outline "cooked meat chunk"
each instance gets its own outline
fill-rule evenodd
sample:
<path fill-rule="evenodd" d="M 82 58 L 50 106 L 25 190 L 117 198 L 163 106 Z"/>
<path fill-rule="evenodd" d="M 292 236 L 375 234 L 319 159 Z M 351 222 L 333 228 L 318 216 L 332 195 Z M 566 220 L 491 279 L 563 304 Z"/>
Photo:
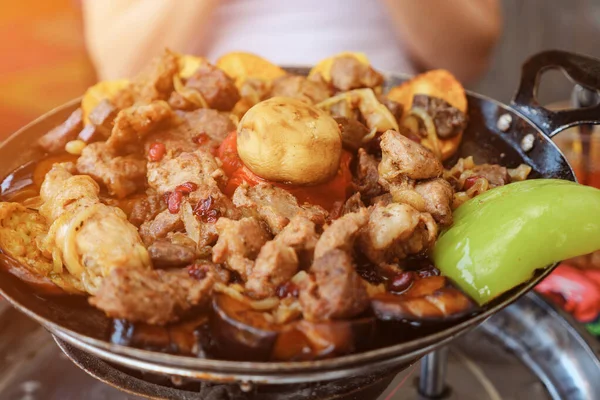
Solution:
<path fill-rule="evenodd" d="M 85 126 L 79 133 L 77 138 L 87 143 L 93 143 L 101 141 L 106 141 L 110 135 L 110 130 L 100 126 L 90 124 Z"/>
<path fill-rule="evenodd" d="M 481 165 L 477 165 L 471 170 L 474 176 L 480 176 L 484 178 L 489 182 L 492 187 L 502 186 L 511 182 L 510 176 L 506 167 L 494 164 L 483 164 Z"/>
<path fill-rule="evenodd" d="M 103 99 L 105 100 L 100 101 L 97 106 L 92 109 L 88 117 L 91 124 L 104 128 L 108 130 L 112 130 L 113 124 L 119 110 L 107 99 Z"/>
<path fill-rule="evenodd" d="M 288 281 L 298 271 L 298 258 L 293 248 L 284 244 L 277 240 L 273 240 L 268 242 L 261 248 L 245 286 L 249 294 L 254 297 L 259 298 L 274 296 L 278 286 Z"/>
<path fill-rule="evenodd" d="M 396 119 L 398 123 L 399 122 L 401 121 L 404 111 L 402 104 L 388 98 L 387 96 L 381 95 L 382 96 L 378 96 L 378 100 L 389 110 Z"/>
<path fill-rule="evenodd" d="M 323 224 L 327 213 L 320 206 L 308 205 L 299 206 L 295 197 L 285 190 L 269 184 L 262 183 L 255 186 L 242 185 L 237 188 L 232 198 L 235 205 L 250 212 L 256 212 L 259 217 L 268 225 L 273 234 L 277 234 L 289 223 L 290 219 L 297 215 L 303 216 L 317 224 Z"/>
<path fill-rule="evenodd" d="M 325 100 L 331 95 L 329 88 L 325 83 L 307 79 L 305 76 L 287 75 L 274 80 L 271 92 L 272 97 L 278 96 L 294 98 L 310 104 L 316 104 Z"/>
<path fill-rule="evenodd" d="M 431 214 L 432 217 L 441 225 L 447 226 L 452 224 L 452 206 L 454 190 L 450 184 L 445 180 L 441 178 L 436 178 L 434 179 L 418 183 L 415 188 L 416 192 L 421 195 L 424 200 L 424 211 Z"/>
<path fill-rule="evenodd" d="M 390 183 L 395 182 L 403 182 L 406 178 L 414 180 L 428 179 L 438 177 L 442 174 L 443 170 L 442 164 L 429 150 L 417 143 L 390 129 L 382 135 L 381 140 L 382 159 L 379 165 L 378 170 L 380 178 L 379 181 L 384 187 Z"/>
<path fill-rule="evenodd" d="M 290 222 L 275 238 L 263 246 L 248 277 L 246 288 L 251 295 L 258 298 L 263 298 L 275 295 L 277 287 L 291 279 L 298 270 L 299 266 L 309 266 L 312 262 L 312 258 L 318 237 L 315 231 L 315 224 L 303 216 L 295 216 Z"/>
<path fill-rule="evenodd" d="M 205 186 L 190 194 L 189 199 L 190 207 L 182 207 L 180 214 L 184 222 L 186 232 L 188 236 L 198 244 L 198 247 L 202 254 L 206 253 L 210 254 L 210 246 L 214 244 L 218 237 L 218 233 L 214 223 L 221 217 L 237 220 L 242 216 L 239 210 L 237 210 L 230 199 L 226 196 L 215 186 Z"/>
<path fill-rule="evenodd" d="M 304 319 L 311 321 L 350 318 L 357 316 L 367 309 L 369 305 L 368 295 L 360 277 L 355 270 L 351 256 L 347 252 L 337 249 L 333 249 L 318 257 L 310 268 L 310 273 L 314 278 L 302 282 L 299 298 L 303 311 Z"/>
<path fill-rule="evenodd" d="M 356 193 L 350 197 L 344 204 L 341 214 L 342 215 L 358 212 L 365 207 L 364 203 L 362 202 L 361 195 L 360 193 Z"/>
<path fill-rule="evenodd" d="M 179 70 L 177 55 L 168 50 L 166 50 L 161 57 L 156 59 L 136 77 L 133 83 L 134 99 L 141 103 L 149 103 L 156 100 L 167 100 L 173 90 L 173 79 Z"/>
<path fill-rule="evenodd" d="M 135 153 L 138 149 L 140 140 L 163 123 L 171 119 L 172 115 L 172 110 L 166 102 L 162 101 L 156 101 L 149 104 L 134 106 L 121 110 L 115 119 L 113 128 L 110 136 L 106 143 L 107 147 L 113 152 L 123 154 Z"/>
<path fill-rule="evenodd" d="M 218 241 L 213 248 L 213 254 L 212 261 L 216 263 L 225 263 L 228 269 L 236 271 L 245 281 L 253 266 L 253 261 L 260 251 L 262 247 L 270 238 L 268 234 L 257 219 L 249 217 L 236 221 L 221 217 L 215 225 L 219 235 Z"/>
<path fill-rule="evenodd" d="M 209 301 L 215 281 L 215 274 L 208 269 L 203 274 L 191 273 L 190 269 L 172 270 L 139 270 L 120 268 L 115 268 L 103 281 L 101 287 L 94 297 L 89 298 L 90 304 L 102 310 L 111 318 L 122 318 L 132 322 L 142 322 L 154 325 L 163 325 L 177 320 L 192 308 L 204 305 Z"/>
<path fill-rule="evenodd" d="M 195 89 L 201 94 L 208 104 L 209 108 L 221 111 L 230 111 L 241 98 L 233 80 L 219 68 L 209 64 L 203 64 L 198 69 L 187 81 L 185 86 L 191 88 Z"/>
<path fill-rule="evenodd" d="M 84 148 L 80 157 L 78 158 L 76 166 L 79 173 L 85 174 L 89 175 L 97 181 L 104 184 L 110 193 L 118 198 L 123 198 L 144 188 L 145 184 L 146 168 L 146 161 L 139 156 L 135 155 L 130 155 L 120 156 L 115 154 L 105 142 L 96 142 L 88 145 Z"/>
<path fill-rule="evenodd" d="M 153 220 L 161 211 L 165 210 L 166 206 L 163 196 L 161 196 L 155 193 L 151 193 L 142 196 L 134 200 L 129 213 L 128 219 L 134 226 L 139 227 L 145 222 Z"/>
<path fill-rule="evenodd" d="M 345 91 L 360 88 L 373 88 L 383 84 L 383 76 L 376 71 L 370 66 L 362 63 L 354 57 L 350 56 L 335 57 L 330 72 L 331 80 L 334 87 L 341 91 Z"/>
<path fill-rule="evenodd" d="M 361 233 L 358 240 L 358 245 L 361 251 L 374 263 L 391 262 L 402 259 L 411 254 L 416 254 L 428 249 L 434 243 L 437 236 L 437 226 L 430 214 L 420 212 L 410 206 L 405 204 L 392 203 L 386 206 L 375 206 L 369 218 L 365 228 Z"/>
<path fill-rule="evenodd" d="M 70 141 L 76 139 L 78 134 L 83 127 L 83 113 L 81 108 L 79 108 L 73 112 L 66 121 L 49 131 L 38 140 L 38 145 L 44 150 L 49 153 L 55 153 L 60 151 L 64 151 L 65 145 Z"/>
<path fill-rule="evenodd" d="M 363 144 L 363 138 L 369 134 L 368 128 L 363 124 L 357 120 L 353 118 L 341 117 L 334 117 L 340 128 L 343 145 L 348 149 L 354 151 L 358 150 Z"/>
<path fill-rule="evenodd" d="M 150 267 L 149 256 L 135 227 L 128 222 L 125 215 L 120 209 L 100 203 L 98 185 L 88 176 L 71 174 L 63 165 L 55 164 L 51 170 L 47 173 L 41 188 L 40 195 L 43 201 L 40 212 L 51 225 L 48 233 L 43 240 L 41 247 L 61 258 L 71 274 L 81 280 L 86 290 L 92 294 L 97 290 L 100 280 L 108 275 L 112 269 L 120 267 L 131 269 L 144 269 Z M 74 229 L 68 228 L 75 225 Z"/>
<path fill-rule="evenodd" d="M 369 214 L 366 208 L 354 213 L 347 214 L 332 222 L 331 225 L 324 230 L 315 247 L 314 256 L 316 260 L 331 250 L 336 249 L 342 250 L 348 253 L 353 253 L 354 242 L 362 228 L 366 225 L 369 220 Z"/>
<path fill-rule="evenodd" d="M 190 243 L 194 246 L 188 246 L 178 243 L 174 243 L 170 240 L 164 239 L 159 239 L 152 243 L 148 248 L 149 254 L 154 266 L 158 268 L 170 268 L 188 265 L 192 263 L 196 258 L 195 242 Z"/>
<path fill-rule="evenodd" d="M 358 150 L 358 160 L 355 175 L 356 179 L 355 183 L 360 193 L 368 199 L 378 196 L 382 193 L 382 188 L 379 182 L 379 174 L 378 170 L 379 162 L 362 148 Z"/>
<path fill-rule="evenodd" d="M 157 214 L 155 218 L 142 224 L 139 229 L 140 234 L 145 244 L 149 245 L 158 239 L 166 237 L 168 233 L 182 230 L 184 226 L 179 214 L 172 214 L 169 210 L 165 210 Z"/>
<path fill-rule="evenodd" d="M 211 150 L 218 146 L 222 142 L 229 132 L 235 130 L 235 126 L 228 116 L 215 110 L 209 109 L 200 109 L 189 112 L 176 112 L 173 125 L 149 134 L 145 141 L 146 152 L 153 143 L 163 143 L 167 150 L 190 152 L 199 149 Z"/>
<path fill-rule="evenodd" d="M 467 115 L 440 98 L 432 97 L 422 94 L 416 94 L 413 99 L 412 108 L 423 108 L 431 117 L 435 125 L 437 134 L 440 138 L 447 139 L 455 136 L 464 131 L 467 124 Z"/>
<path fill-rule="evenodd" d="M 215 158 L 209 152 L 201 150 L 197 150 L 193 152 L 185 152 L 178 154 L 170 152 L 161 160 L 156 162 L 152 161 L 148 161 L 148 169 L 147 176 L 148 184 L 160 194 L 174 191 L 178 186 L 188 182 L 195 184 L 199 188 L 206 186 L 211 187 L 217 187 L 219 184 L 224 185 L 226 181 L 226 176 L 223 170 L 219 167 Z"/>

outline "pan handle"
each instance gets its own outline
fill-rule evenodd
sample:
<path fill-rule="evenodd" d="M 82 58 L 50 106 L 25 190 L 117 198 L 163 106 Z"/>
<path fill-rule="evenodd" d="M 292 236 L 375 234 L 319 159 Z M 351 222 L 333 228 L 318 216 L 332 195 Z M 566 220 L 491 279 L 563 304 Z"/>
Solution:
<path fill-rule="evenodd" d="M 540 128 L 548 137 L 552 137 L 561 131 L 574 125 L 589 124 L 600 124 L 600 102 L 591 107 L 556 111 L 551 111 L 540 105 L 535 97 L 539 85 L 541 74 L 545 71 L 552 69 L 560 69 L 575 83 L 596 93 L 600 92 L 600 60 L 594 58 L 568 52 L 556 50 L 551 50 L 534 55 L 523 64 L 520 85 L 511 103 L 512 107 Z"/>

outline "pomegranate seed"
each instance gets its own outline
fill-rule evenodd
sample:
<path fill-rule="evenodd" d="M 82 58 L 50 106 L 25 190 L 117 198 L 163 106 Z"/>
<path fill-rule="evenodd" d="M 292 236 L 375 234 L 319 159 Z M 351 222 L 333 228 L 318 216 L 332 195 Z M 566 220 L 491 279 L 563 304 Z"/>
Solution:
<path fill-rule="evenodd" d="M 200 145 L 204 145 L 206 143 L 211 139 L 208 134 L 204 133 L 200 133 L 202 134 L 197 135 L 193 140 Z"/>
<path fill-rule="evenodd" d="M 198 189 L 198 185 L 192 182 L 186 182 L 177 186 L 175 189 L 176 192 L 180 192 L 183 194 L 188 194 Z"/>
<path fill-rule="evenodd" d="M 149 149 L 148 154 L 148 159 L 151 161 L 156 162 L 162 160 L 166 152 L 166 148 L 164 144 L 162 143 L 152 143 Z"/>
<path fill-rule="evenodd" d="M 216 205 L 213 197 L 209 195 L 208 198 L 202 200 L 198 202 L 193 211 L 194 214 L 202 221 L 206 223 L 214 223 L 218 220 L 221 215 L 220 210 L 216 209 Z"/>
<path fill-rule="evenodd" d="M 406 271 L 398 274 L 392 280 L 388 282 L 388 290 L 398 294 L 403 292 L 410 288 L 415 278 L 414 272 L 410 271 Z"/>
<path fill-rule="evenodd" d="M 175 191 L 170 193 L 168 199 L 167 203 L 168 209 L 171 214 L 175 214 L 179 212 L 183 196 L 184 195 L 180 192 Z"/>
<path fill-rule="evenodd" d="M 478 179 L 483 178 L 480 176 L 473 176 L 466 178 L 463 185 L 464 190 L 467 190 L 471 188 L 475 184 Z"/>
<path fill-rule="evenodd" d="M 193 264 L 187 267 L 188 273 L 188 275 L 192 278 L 197 280 L 201 280 L 205 278 L 207 274 L 207 268 L 205 265 L 199 264 Z"/>
<path fill-rule="evenodd" d="M 277 287 L 276 292 L 277 296 L 281 299 L 288 297 L 298 297 L 299 293 L 299 289 L 295 284 L 290 281 L 287 282 Z"/>

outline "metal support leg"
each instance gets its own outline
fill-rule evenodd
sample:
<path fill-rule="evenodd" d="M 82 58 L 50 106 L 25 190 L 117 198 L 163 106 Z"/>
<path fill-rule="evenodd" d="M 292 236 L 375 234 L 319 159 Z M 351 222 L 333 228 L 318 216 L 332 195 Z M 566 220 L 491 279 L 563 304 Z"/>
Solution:
<path fill-rule="evenodd" d="M 442 396 L 446 388 L 445 382 L 447 365 L 448 351 L 448 347 L 443 347 L 425 356 L 421 361 L 421 372 L 419 380 L 419 391 L 422 396 L 429 398 L 438 398 Z"/>

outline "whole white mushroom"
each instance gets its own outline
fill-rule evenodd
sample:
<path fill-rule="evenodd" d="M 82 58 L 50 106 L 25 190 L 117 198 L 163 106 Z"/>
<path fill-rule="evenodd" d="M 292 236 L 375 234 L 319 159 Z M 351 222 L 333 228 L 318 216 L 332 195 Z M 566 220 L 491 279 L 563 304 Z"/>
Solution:
<path fill-rule="evenodd" d="M 240 158 L 253 173 L 267 180 L 300 185 L 313 185 L 327 181 L 333 177 L 338 171 L 342 149 L 341 131 L 335 120 L 327 113 L 315 107 L 292 98 L 274 97 L 256 104 L 248 110 L 238 125 L 237 136 L 237 150 Z"/>

